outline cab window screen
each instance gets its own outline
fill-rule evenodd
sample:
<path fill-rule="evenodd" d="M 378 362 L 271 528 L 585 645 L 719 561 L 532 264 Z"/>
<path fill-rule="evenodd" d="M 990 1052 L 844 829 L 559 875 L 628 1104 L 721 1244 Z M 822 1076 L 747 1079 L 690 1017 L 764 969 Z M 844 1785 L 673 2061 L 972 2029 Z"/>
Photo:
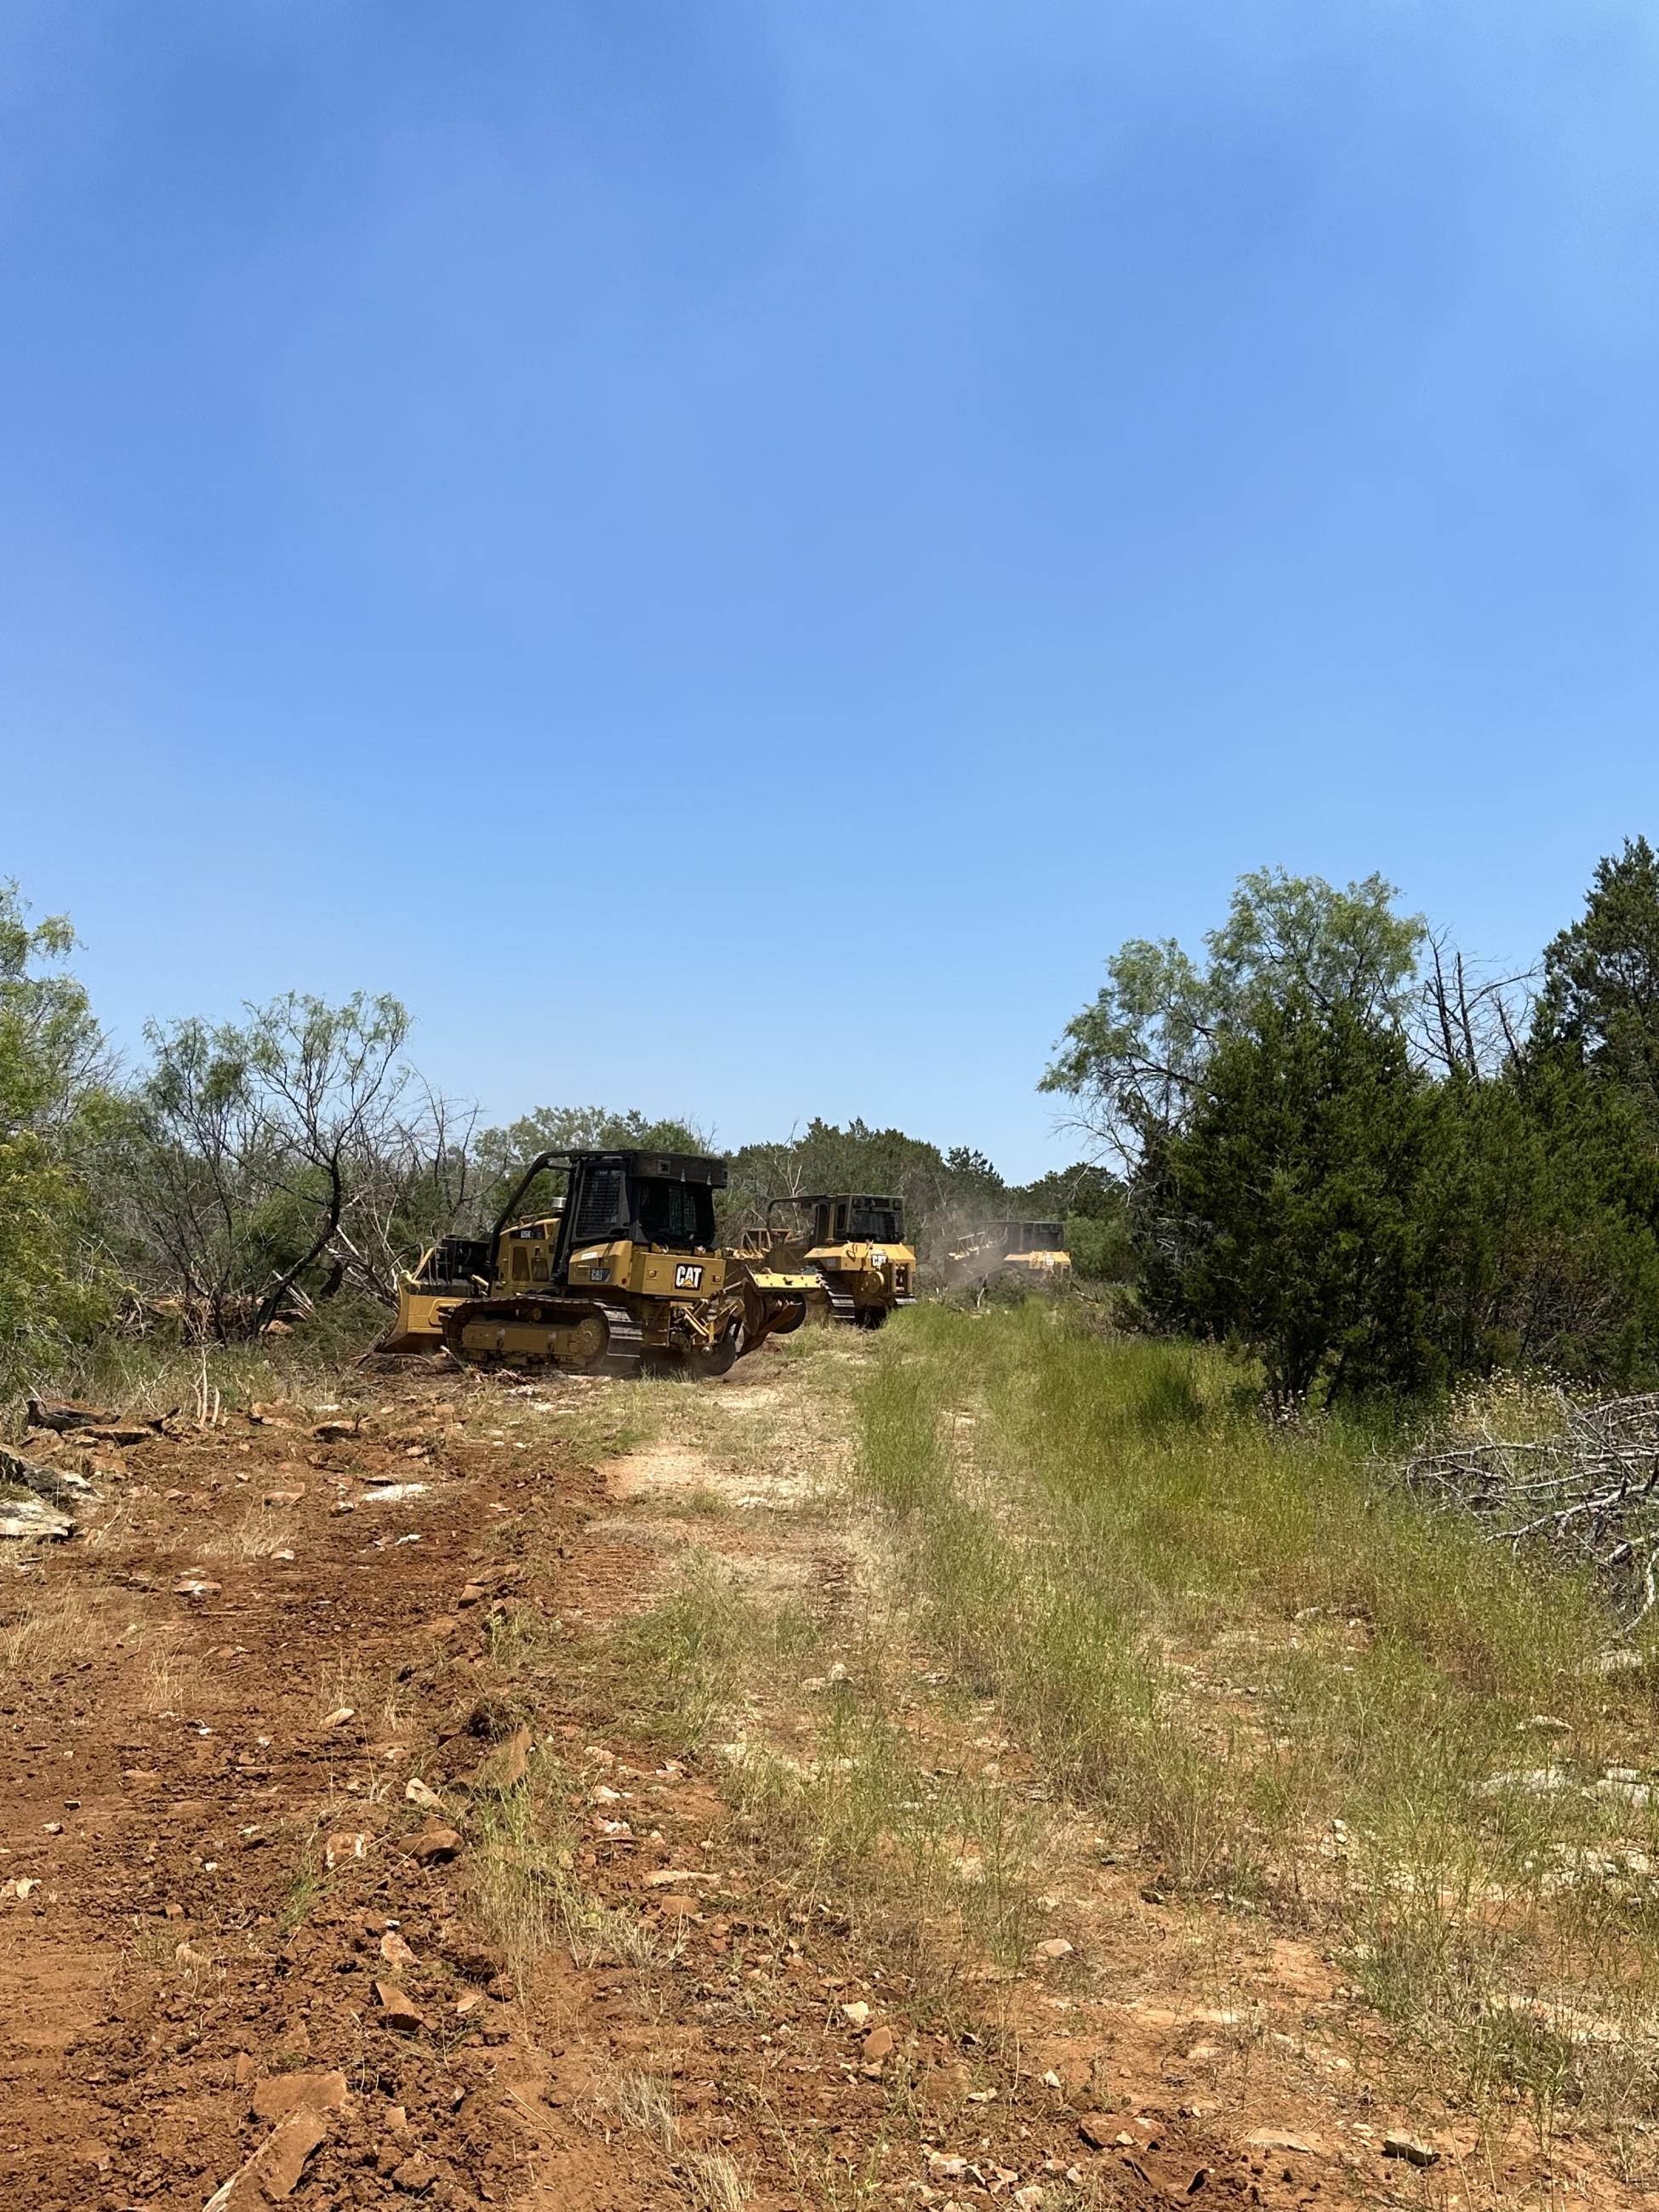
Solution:
<path fill-rule="evenodd" d="M 856 1204 L 850 1209 L 849 1238 L 854 1241 L 896 1242 L 897 1237 L 895 1216 L 891 1209 Z"/>
<path fill-rule="evenodd" d="M 636 1218 L 647 1241 L 677 1249 L 711 1248 L 714 1240 L 713 1192 L 708 1185 L 640 1180 L 635 1184 Z"/>
<path fill-rule="evenodd" d="M 574 1241 L 580 1244 L 604 1239 L 621 1231 L 626 1224 L 624 1171 L 620 1168 L 601 1168 L 592 1170 L 584 1179 L 573 1229 Z"/>

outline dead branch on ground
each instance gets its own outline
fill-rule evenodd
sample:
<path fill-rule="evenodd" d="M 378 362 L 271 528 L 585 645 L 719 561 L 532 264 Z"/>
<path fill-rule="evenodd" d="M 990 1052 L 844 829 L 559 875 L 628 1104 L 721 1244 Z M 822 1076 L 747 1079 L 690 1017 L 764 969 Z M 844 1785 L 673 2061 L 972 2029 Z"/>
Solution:
<path fill-rule="evenodd" d="M 1632 1630 L 1659 1606 L 1659 1392 L 1584 1403 L 1561 1394 L 1559 1431 L 1528 1439 L 1485 1438 L 1468 1443 L 1436 1445 L 1414 1455 L 1406 1465 L 1407 1480 L 1415 1491 L 1479 1519 L 1516 1554 L 1542 1547 L 1592 1570 L 1612 1587 Z"/>

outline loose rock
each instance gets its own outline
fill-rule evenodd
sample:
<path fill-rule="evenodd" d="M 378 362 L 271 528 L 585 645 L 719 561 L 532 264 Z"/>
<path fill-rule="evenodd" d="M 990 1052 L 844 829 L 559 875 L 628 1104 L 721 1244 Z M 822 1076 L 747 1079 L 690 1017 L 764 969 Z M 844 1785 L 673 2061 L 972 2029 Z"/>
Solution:
<path fill-rule="evenodd" d="M 52 1502 L 62 1504 L 95 1499 L 97 1494 L 86 1478 L 66 1468 L 45 1466 L 0 1443 L 0 1480 L 18 1485 Z"/>
<path fill-rule="evenodd" d="M 424 2017 L 403 1990 L 393 1983 L 377 1982 L 374 1986 L 383 2023 L 398 2033 L 414 2033 L 426 2025 Z"/>
<path fill-rule="evenodd" d="M 419 2196 L 431 2187 L 437 2176 L 435 2168 L 422 2152 L 416 2151 L 393 2169 L 391 2178 L 397 2186 L 411 2195 Z"/>
<path fill-rule="evenodd" d="M 1510 1793 L 1540 1796 L 1558 1794 L 1572 1787 L 1572 1777 L 1561 1767 L 1550 1766 L 1545 1768 L 1504 1772 L 1493 1775 L 1477 1785 L 1477 1795 L 1492 1796 Z"/>
<path fill-rule="evenodd" d="M 72 1517 L 54 1510 L 33 1496 L 0 1500 L 0 1540 L 64 1541 L 75 1534 L 77 1524 Z"/>
<path fill-rule="evenodd" d="M 240 2169 L 209 2198 L 204 2212 L 260 2212 L 266 2203 L 284 2201 L 297 2185 L 307 2160 L 327 2135 L 327 2123 L 315 2112 L 307 2108 L 297 2111 L 278 2126 Z"/>
<path fill-rule="evenodd" d="M 1403 2160 L 1419 2167 L 1428 2167 L 1437 2162 L 1440 2154 L 1437 2149 L 1403 2132 L 1395 2131 L 1385 2135 L 1382 2146 L 1383 2157 Z"/>
<path fill-rule="evenodd" d="M 462 1846 L 462 1838 L 455 1830 L 434 1820 L 427 1823 L 405 1845 L 409 1856 L 423 1864 L 444 1863 L 456 1857 Z"/>
<path fill-rule="evenodd" d="M 302 2109 L 319 2112 L 345 2106 L 349 2094 L 343 2070 L 328 2071 L 301 2071 L 270 2075 L 258 2081 L 252 2091 L 252 2108 L 256 2117 L 268 2120 L 281 2120 Z"/>

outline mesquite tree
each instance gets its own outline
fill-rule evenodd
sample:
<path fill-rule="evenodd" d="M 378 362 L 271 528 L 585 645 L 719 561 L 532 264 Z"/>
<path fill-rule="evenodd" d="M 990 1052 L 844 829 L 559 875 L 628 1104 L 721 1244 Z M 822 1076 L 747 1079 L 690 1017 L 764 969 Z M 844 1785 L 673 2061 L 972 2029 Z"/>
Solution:
<path fill-rule="evenodd" d="M 441 1225 L 457 1201 L 465 1165 L 465 1134 L 457 1145 L 446 1111 L 403 1058 L 410 1018 L 396 999 L 357 994 L 340 1006 L 289 993 L 232 1024 L 186 1020 L 147 1032 L 154 1059 L 137 1095 L 140 1136 L 134 1151 L 129 1204 L 149 1273 L 175 1292 L 191 1331 L 219 1338 L 264 1329 L 293 1297 L 329 1294 L 348 1279 L 383 1297 L 422 1227 Z"/>
<path fill-rule="evenodd" d="M 103 1316 L 112 1284 L 89 1200 L 87 1171 L 119 1121 L 120 1109 L 109 1088 L 102 1040 L 82 986 L 62 967 L 74 944 L 73 930 L 62 917 L 31 925 L 15 885 L 0 883 L 0 1387 L 44 1371 Z"/>

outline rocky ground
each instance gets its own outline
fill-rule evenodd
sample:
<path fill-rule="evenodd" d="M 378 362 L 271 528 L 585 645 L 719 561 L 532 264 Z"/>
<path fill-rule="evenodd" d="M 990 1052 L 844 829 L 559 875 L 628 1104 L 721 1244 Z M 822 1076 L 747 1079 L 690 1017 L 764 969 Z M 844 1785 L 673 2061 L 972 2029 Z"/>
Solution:
<path fill-rule="evenodd" d="M 846 1439 L 839 1367 L 868 1355 L 852 1342 L 756 1358 L 706 1389 L 574 1382 L 520 1389 L 420 1366 L 343 1380 L 337 1406 L 284 1402 L 180 1419 L 126 1442 L 40 1447 L 89 1470 L 98 1494 L 72 1538 L 0 1559 L 0 2203 L 37 2212 L 346 2205 L 852 2208 L 870 2204 L 1148 2207 L 1174 2202 L 1628 2202 L 1592 2170 L 1530 2158 L 1505 2186 L 1507 2150 L 1402 2092 L 1377 2027 L 1316 1948 L 1166 1901 L 1091 1837 L 1054 1819 L 1027 1964 L 929 1986 L 733 1820 L 726 1765 L 700 1735 L 632 1721 L 617 1626 L 647 1618 L 695 1554 L 833 1623 L 872 1599 L 878 1547 L 853 1513 L 824 1505 Z M 963 1751 L 1002 1782 L 1019 1771 L 991 1715 L 963 1713 Z M 755 1684 L 751 1720 L 785 1728 L 811 1688 L 780 1677 Z"/>

